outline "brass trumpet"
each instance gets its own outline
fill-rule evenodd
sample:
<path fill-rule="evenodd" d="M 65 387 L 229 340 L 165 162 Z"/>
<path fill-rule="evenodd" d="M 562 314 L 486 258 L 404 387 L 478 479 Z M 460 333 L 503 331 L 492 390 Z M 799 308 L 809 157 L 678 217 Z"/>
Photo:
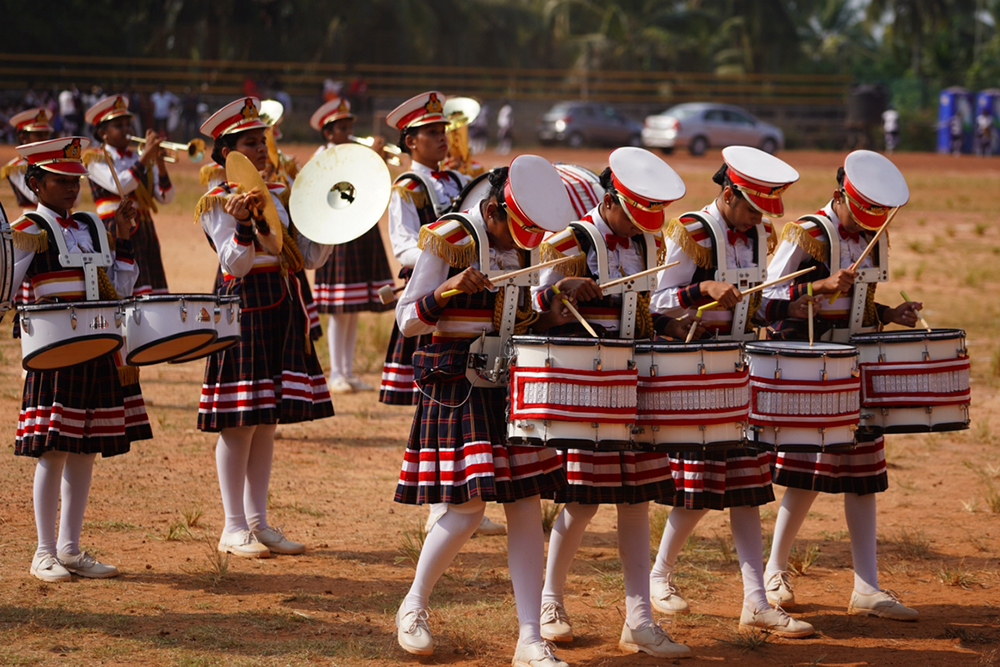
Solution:
<path fill-rule="evenodd" d="M 401 163 L 399 156 L 403 153 L 398 147 L 387 142 L 382 149 L 391 155 L 386 161 L 390 164 L 398 167 Z M 375 141 L 374 137 L 358 137 L 353 135 L 349 135 L 349 139 L 353 142 L 371 148 Z"/>
<path fill-rule="evenodd" d="M 165 151 L 164 158 L 165 162 L 173 163 L 177 162 L 176 153 L 186 153 L 189 159 L 193 162 L 199 162 L 204 158 L 206 145 L 203 139 L 196 138 L 185 144 L 166 141 L 161 141 L 159 145 Z M 128 140 L 141 146 L 145 145 L 146 139 L 132 135 L 128 135 Z"/>

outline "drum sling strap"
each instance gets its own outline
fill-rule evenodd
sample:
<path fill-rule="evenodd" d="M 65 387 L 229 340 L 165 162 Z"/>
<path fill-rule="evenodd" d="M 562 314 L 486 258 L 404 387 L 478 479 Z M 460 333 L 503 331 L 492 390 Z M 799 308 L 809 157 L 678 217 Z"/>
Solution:
<path fill-rule="evenodd" d="M 408 171 L 396 178 L 396 183 L 406 178 L 411 178 L 420 182 L 426 192 L 433 207 L 436 216 L 440 217 L 450 213 L 459 213 L 453 209 L 456 202 L 461 201 L 461 196 L 457 197 L 455 201 L 438 202 L 436 192 L 430 182 L 420 173 L 413 171 Z M 462 184 L 461 180 L 456 173 L 451 170 L 445 170 L 444 173 L 456 184 L 460 191 L 462 190 Z"/>

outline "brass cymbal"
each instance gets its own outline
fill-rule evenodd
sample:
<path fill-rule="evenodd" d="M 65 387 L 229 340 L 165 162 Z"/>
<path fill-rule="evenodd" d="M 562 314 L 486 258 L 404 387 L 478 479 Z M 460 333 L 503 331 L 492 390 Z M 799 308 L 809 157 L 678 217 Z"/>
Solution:
<path fill-rule="evenodd" d="M 240 192 L 250 192 L 257 188 L 263 195 L 263 216 L 269 229 L 265 232 L 255 225 L 257 239 L 268 252 L 275 255 L 280 255 L 282 248 L 282 223 L 267 185 L 256 168 L 247 157 L 235 150 L 231 150 L 226 159 L 226 176 L 229 183 L 238 185 Z"/>

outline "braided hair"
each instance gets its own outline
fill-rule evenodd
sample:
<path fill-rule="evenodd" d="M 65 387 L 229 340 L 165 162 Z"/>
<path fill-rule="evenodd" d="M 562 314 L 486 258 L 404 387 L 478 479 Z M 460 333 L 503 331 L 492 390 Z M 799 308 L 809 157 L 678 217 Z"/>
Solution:
<path fill-rule="evenodd" d="M 743 193 L 734 184 L 729 175 L 728 167 L 724 162 L 717 172 L 713 175 L 712 180 L 723 188 L 729 187 L 737 199 L 745 199 Z"/>

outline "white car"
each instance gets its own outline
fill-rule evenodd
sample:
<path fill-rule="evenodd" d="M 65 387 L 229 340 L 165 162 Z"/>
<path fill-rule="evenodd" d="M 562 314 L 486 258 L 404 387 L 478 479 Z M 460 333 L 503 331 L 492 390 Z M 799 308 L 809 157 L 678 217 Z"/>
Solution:
<path fill-rule="evenodd" d="M 710 147 L 723 147 L 733 145 L 744 145 L 759 148 L 771 154 L 784 147 L 784 136 L 781 129 L 758 119 L 744 109 L 732 105 L 709 103 L 685 103 L 673 107 L 659 114 L 646 117 L 642 135 L 642 145 L 657 148 L 669 154 L 676 148 L 686 148 L 694 155 L 702 155 Z"/>

